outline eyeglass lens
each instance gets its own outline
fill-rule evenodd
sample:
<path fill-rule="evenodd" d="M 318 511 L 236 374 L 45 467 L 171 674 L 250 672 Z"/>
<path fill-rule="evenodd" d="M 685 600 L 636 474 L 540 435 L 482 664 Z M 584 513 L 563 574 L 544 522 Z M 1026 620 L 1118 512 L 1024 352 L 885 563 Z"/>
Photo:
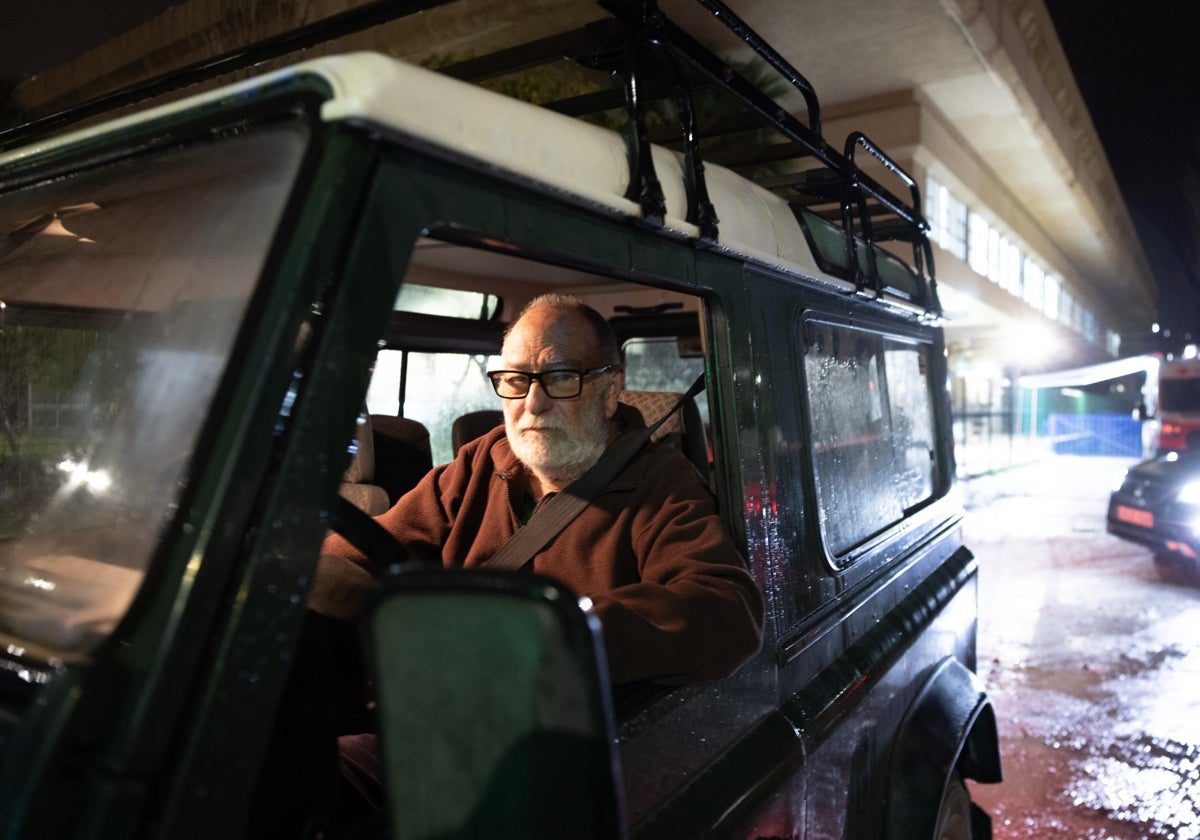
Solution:
<path fill-rule="evenodd" d="M 534 379 L 538 380 L 541 386 L 548 396 L 558 399 L 570 398 L 580 395 L 582 386 L 582 373 L 578 371 L 549 371 L 538 374 L 508 373 L 495 374 L 492 378 L 496 392 L 502 397 L 517 398 L 526 396 Z"/>

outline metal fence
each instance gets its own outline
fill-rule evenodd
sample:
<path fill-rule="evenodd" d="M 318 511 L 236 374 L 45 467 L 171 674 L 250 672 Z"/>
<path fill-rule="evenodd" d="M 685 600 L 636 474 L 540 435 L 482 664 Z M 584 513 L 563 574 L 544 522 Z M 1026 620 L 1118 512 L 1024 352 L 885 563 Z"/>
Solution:
<path fill-rule="evenodd" d="M 1127 414 L 1049 414 L 1046 419 L 1046 436 L 1054 454 L 1096 456 L 1141 457 L 1143 452 L 1142 424 Z"/>

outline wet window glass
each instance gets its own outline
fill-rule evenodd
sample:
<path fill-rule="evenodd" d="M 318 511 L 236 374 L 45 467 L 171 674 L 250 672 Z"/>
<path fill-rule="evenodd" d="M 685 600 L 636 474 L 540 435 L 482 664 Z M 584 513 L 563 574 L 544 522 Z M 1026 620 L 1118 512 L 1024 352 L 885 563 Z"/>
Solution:
<path fill-rule="evenodd" d="M 42 659 L 88 651 L 111 631 L 134 596 L 165 524 L 169 521 L 197 437 L 229 355 L 301 157 L 303 138 L 297 129 L 280 127 L 126 161 L 0 196 L 0 642 Z"/>
<path fill-rule="evenodd" d="M 393 310 L 460 318 L 473 318 L 486 321 L 492 320 L 499 310 L 500 300 L 494 295 L 460 290 L 436 288 L 408 282 L 400 288 Z M 430 248 L 426 247 L 423 252 L 428 253 Z"/>
<path fill-rule="evenodd" d="M 834 324 L 810 322 L 805 325 L 805 371 L 807 379 L 813 455 L 822 534 L 829 552 L 836 557 L 903 518 L 908 512 L 933 497 L 935 460 L 932 393 L 929 380 L 928 345 Z"/>

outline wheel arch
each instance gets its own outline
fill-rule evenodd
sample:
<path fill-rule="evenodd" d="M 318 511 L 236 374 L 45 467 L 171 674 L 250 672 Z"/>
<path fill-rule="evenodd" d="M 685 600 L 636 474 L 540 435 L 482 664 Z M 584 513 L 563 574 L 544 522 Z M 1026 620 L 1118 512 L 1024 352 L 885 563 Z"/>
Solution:
<path fill-rule="evenodd" d="M 884 832 L 886 840 L 927 840 L 933 836 L 942 796 L 954 773 L 985 783 L 999 782 L 1002 776 L 998 732 L 994 709 L 979 677 L 954 657 L 948 657 L 939 663 L 925 682 L 902 722 L 888 767 Z"/>

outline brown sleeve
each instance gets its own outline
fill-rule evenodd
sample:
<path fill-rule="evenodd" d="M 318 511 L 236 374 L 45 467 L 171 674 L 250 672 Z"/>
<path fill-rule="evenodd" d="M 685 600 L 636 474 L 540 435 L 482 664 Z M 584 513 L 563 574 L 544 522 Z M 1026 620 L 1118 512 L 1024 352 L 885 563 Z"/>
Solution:
<path fill-rule="evenodd" d="M 613 683 L 647 680 L 675 684 L 727 677 L 761 648 L 764 599 L 716 511 L 712 496 L 685 460 L 670 458 L 648 470 L 637 495 L 638 512 L 633 540 L 641 579 L 593 599 L 603 630 Z"/>

